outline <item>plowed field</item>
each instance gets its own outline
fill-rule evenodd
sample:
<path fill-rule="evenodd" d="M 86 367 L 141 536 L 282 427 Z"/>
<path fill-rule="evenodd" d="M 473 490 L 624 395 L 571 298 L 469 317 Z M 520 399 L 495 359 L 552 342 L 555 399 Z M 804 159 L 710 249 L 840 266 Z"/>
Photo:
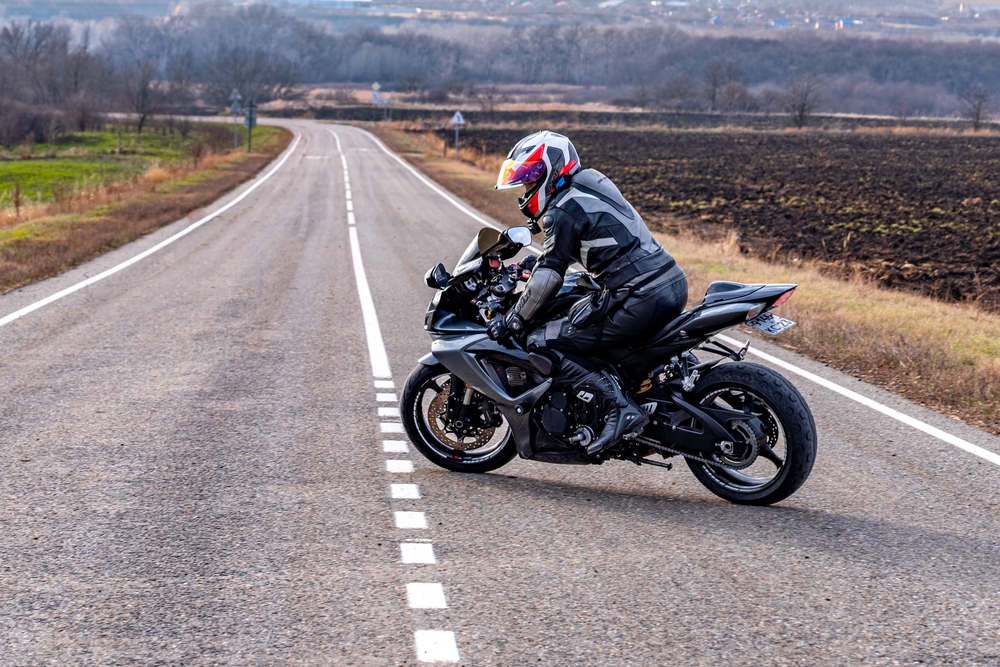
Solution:
<path fill-rule="evenodd" d="M 911 289 L 946 300 L 971 300 L 993 310 L 1000 309 L 1000 138 L 982 136 L 860 133 L 748 133 L 582 130 L 568 133 L 580 152 L 583 165 L 596 168 L 609 175 L 652 225 L 693 225 L 700 234 L 713 235 L 736 229 L 744 252 L 781 259 L 812 259 L 836 271 L 861 272 L 889 286 Z M 462 141 L 489 153 L 504 153 L 525 134 L 524 130 L 466 130 Z"/>

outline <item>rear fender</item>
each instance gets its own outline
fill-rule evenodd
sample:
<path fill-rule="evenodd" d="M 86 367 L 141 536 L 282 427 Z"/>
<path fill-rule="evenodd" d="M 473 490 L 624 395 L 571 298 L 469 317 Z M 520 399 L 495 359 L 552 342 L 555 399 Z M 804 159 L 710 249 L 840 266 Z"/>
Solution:
<path fill-rule="evenodd" d="M 757 304 L 753 303 L 733 303 L 705 308 L 695 313 L 692 317 L 681 324 L 674 330 L 658 341 L 659 346 L 669 342 L 678 341 L 704 339 L 719 331 L 741 324 L 746 321 L 748 312 Z"/>

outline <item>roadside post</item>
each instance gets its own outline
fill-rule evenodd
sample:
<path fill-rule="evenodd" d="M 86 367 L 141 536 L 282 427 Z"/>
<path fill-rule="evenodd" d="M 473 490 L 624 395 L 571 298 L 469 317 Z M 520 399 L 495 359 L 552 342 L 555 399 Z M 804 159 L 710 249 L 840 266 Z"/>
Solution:
<path fill-rule="evenodd" d="M 388 99 L 381 96 L 380 91 L 381 87 L 379 83 L 376 82 L 372 84 L 372 93 L 373 103 L 377 106 L 383 106 L 383 120 L 385 124 L 391 114 L 390 106 L 392 99 L 392 93 Z"/>
<path fill-rule="evenodd" d="M 464 119 L 460 111 L 456 111 L 450 122 L 450 124 L 454 126 L 455 130 L 455 159 L 458 160 L 459 140 L 459 135 L 460 127 L 464 125 L 465 123 Z"/>
<path fill-rule="evenodd" d="M 229 101 L 231 102 L 230 111 L 233 115 L 233 127 L 234 149 L 238 147 L 238 116 L 242 109 L 240 103 L 243 99 L 238 90 L 234 88 L 230 96 Z"/>
<path fill-rule="evenodd" d="M 248 152 L 252 151 L 252 131 L 257 125 L 257 115 L 256 110 L 257 106 L 254 100 L 248 100 L 248 101 L 244 110 L 244 125 L 248 130 Z"/>

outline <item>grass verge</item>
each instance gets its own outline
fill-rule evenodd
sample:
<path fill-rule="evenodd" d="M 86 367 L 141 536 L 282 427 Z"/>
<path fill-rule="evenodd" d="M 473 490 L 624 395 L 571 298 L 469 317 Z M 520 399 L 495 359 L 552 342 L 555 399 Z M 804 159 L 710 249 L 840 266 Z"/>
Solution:
<path fill-rule="evenodd" d="M 196 150 L 193 158 L 164 163 L 154 160 L 141 172 L 126 180 L 112 181 L 98 187 L 77 190 L 71 195 L 31 209 L 29 219 L 0 226 L 0 293 L 56 274 L 133 240 L 210 203 L 250 178 L 273 160 L 288 144 L 292 135 L 285 129 L 262 126 L 255 137 L 255 150 L 251 154 L 241 150 L 213 153 Z"/>
<path fill-rule="evenodd" d="M 736 234 L 712 243 L 691 236 L 656 234 L 687 272 L 691 283 L 689 303 L 697 303 L 711 280 L 732 280 L 749 283 L 798 283 L 800 287 L 793 299 L 781 307 L 781 314 L 798 322 L 796 327 L 768 340 L 894 392 L 937 411 L 1000 435 L 1000 317 L 970 305 L 944 303 L 922 296 L 886 290 L 861 279 L 843 281 L 823 274 L 819 267 L 803 261 L 792 265 L 771 263 L 741 254 Z M 440 141 L 377 126 L 376 134 L 415 166 L 466 202 L 506 225 L 523 224 L 513 191 L 495 192 L 492 188 L 496 174 L 474 163 L 483 158 L 450 159 L 440 154 Z"/>

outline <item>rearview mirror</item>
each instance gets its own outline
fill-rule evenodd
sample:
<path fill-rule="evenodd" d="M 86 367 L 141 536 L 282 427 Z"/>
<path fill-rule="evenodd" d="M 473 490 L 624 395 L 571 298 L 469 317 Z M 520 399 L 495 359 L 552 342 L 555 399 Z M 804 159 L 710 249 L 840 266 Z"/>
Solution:
<path fill-rule="evenodd" d="M 501 236 L 506 237 L 509 241 L 522 247 L 530 245 L 532 240 L 532 233 L 528 227 L 519 226 L 507 229 Z"/>
<path fill-rule="evenodd" d="M 443 264 L 439 263 L 425 273 L 425 282 L 431 289 L 443 289 L 447 287 L 450 277 Z"/>

